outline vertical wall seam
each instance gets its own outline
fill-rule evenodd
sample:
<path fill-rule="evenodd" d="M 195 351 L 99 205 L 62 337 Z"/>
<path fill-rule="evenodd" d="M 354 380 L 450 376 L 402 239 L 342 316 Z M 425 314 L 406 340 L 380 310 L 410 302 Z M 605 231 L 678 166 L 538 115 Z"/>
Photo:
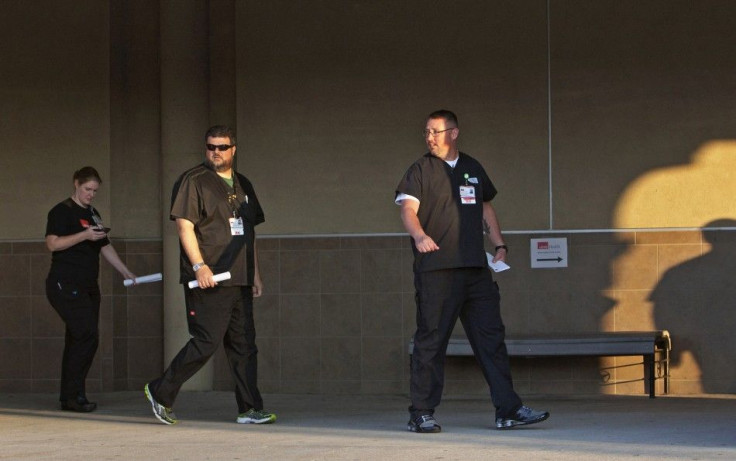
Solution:
<path fill-rule="evenodd" d="M 546 19 L 547 27 L 547 80 L 548 102 L 548 174 L 549 218 L 549 229 L 554 229 L 553 207 L 552 172 L 552 108 L 551 79 L 551 41 L 550 0 L 547 0 L 547 15 Z"/>

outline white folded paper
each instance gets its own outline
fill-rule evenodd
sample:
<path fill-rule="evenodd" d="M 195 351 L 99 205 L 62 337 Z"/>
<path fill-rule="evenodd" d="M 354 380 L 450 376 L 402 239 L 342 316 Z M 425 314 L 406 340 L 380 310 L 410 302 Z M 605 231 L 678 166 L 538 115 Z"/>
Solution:
<path fill-rule="evenodd" d="M 124 287 L 128 287 L 134 284 L 138 284 L 156 282 L 162 280 L 162 273 L 155 273 L 153 274 L 137 277 L 134 279 L 124 279 Z"/>
<path fill-rule="evenodd" d="M 493 260 L 494 256 L 486 251 L 487 256 L 488 266 L 495 272 L 499 272 L 504 271 L 510 269 L 510 266 L 503 261 L 499 260 L 494 263 Z"/>
<path fill-rule="evenodd" d="M 225 280 L 229 280 L 231 277 L 230 271 L 222 273 L 216 274 L 213 275 L 213 280 L 216 282 L 220 282 Z M 188 281 L 188 286 L 190 289 L 197 288 L 199 285 L 197 280 L 193 280 L 189 282 Z"/>

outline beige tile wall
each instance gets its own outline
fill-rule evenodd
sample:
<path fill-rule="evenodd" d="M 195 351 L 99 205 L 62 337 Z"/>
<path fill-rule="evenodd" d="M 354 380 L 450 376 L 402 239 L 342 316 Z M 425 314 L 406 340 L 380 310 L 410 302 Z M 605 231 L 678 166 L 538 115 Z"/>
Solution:
<path fill-rule="evenodd" d="M 267 295 L 256 301 L 256 317 L 261 361 L 260 380 L 264 392 L 349 393 L 407 393 L 408 383 L 406 344 L 413 333 L 415 312 L 411 269 L 412 257 L 408 239 L 403 237 L 265 238 L 258 240 Z M 502 309 L 508 333 L 603 331 L 669 329 L 674 339 L 671 392 L 686 394 L 696 392 L 736 392 L 728 366 L 718 370 L 711 366 L 707 376 L 699 371 L 699 364 L 713 361 L 697 354 L 699 350 L 713 350 L 712 338 L 719 337 L 730 350 L 736 350 L 733 340 L 723 338 L 717 317 L 734 321 L 732 312 L 720 306 L 716 312 L 708 312 L 702 297 L 686 306 L 676 306 L 682 296 L 660 283 L 670 271 L 676 271 L 693 258 L 701 258 L 712 249 L 700 231 L 674 231 L 666 232 L 573 233 L 550 235 L 568 238 L 570 263 L 567 269 L 530 269 L 529 239 L 541 235 L 513 234 L 505 236 L 512 249 L 509 260 L 513 270 L 496 275 L 502 290 Z M 512 359 L 515 384 L 521 393 L 542 394 L 646 394 L 641 357 L 618 357 L 614 358 L 562 358 Z M 473 358 L 447 358 L 446 394 L 486 395 L 488 389 Z M 680 309 L 711 318 L 713 331 L 698 331 L 682 327 Z M 736 232 L 709 232 L 722 242 L 720 259 L 736 258 Z M 659 310 L 672 310 L 666 322 L 658 320 L 649 296 L 660 285 Z M 723 283 L 705 283 L 708 296 L 717 298 L 728 289 Z M 218 366 L 218 384 L 223 390 L 231 387 L 226 367 Z M 707 261 L 700 265 L 705 278 L 724 269 Z M 455 335 L 464 334 L 458 324 Z"/>
<path fill-rule="evenodd" d="M 58 392 L 60 364 L 64 341 L 64 325 L 45 297 L 44 283 L 50 264 L 50 255 L 43 242 L 1 242 L 0 247 L 0 264 L 6 264 L 9 269 L 0 279 L 0 392 Z M 103 295 L 100 313 L 100 344 L 87 381 L 88 392 L 137 389 L 161 370 L 163 353 L 161 288 L 159 284 L 143 285 L 129 289 L 123 287 L 121 276 L 106 263 L 102 261 L 99 281 Z M 113 245 L 131 270 L 140 275 L 161 271 L 161 242 L 115 241 Z"/>
<path fill-rule="evenodd" d="M 669 232 L 573 233 L 553 236 L 569 238 L 569 267 L 564 269 L 530 269 L 529 239 L 540 235 L 508 234 L 510 271 L 496 275 L 502 294 L 502 309 L 508 333 L 668 329 L 673 336 L 672 394 L 736 393 L 736 378 L 732 365 L 736 343 L 730 327 L 736 323 L 732 277 L 736 269 L 736 231 L 673 231 Z M 413 334 L 415 313 L 412 276 L 412 256 L 407 237 L 259 238 L 259 253 L 266 294 L 255 302 L 259 355 L 259 382 L 264 393 L 364 394 L 406 394 L 408 387 L 408 341 Z M 45 299 L 43 284 L 50 258 L 42 242 L 0 242 L 0 267 L 11 268 L 0 279 L 0 392 L 55 392 L 58 386 L 59 362 L 63 345 L 63 325 Z M 150 284 L 127 290 L 105 262 L 100 277 L 103 293 L 100 348 L 89 378 L 89 391 L 136 390 L 163 369 L 161 284 Z M 515 385 L 521 394 L 646 394 L 640 357 L 564 358 L 511 359 Z M 473 358 L 447 358 L 446 391 L 448 395 L 486 395 L 488 391 Z M 114 241 L 117 250 L 135 273 L 144 274 L 162 270 L 160 241 Z M 215 389 L 230 389 L 232 385 L 223 351 L 215 356 Z M 455 335 L 464 334 L 458 324 Z"/>

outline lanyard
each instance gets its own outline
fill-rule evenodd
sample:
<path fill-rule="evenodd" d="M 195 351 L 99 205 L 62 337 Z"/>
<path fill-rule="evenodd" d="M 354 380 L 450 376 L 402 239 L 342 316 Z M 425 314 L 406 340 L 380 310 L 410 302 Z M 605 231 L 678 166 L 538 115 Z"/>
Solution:
<path fill-rule="evenodd" d="M 104 227 L 103 224 L 101 217 L 98 214 L 92 205 L 89 206 L 89 210 L 91 213 L 92 219 L 96 226 L 100 228 Z"/>
<path fill-rule="evenodd" d="M 233 218 L 240 218 L 239 211 L 242 204 L 237 198 L 237 186 L 238 180 L 234 173 L 232 176 L 233 184 L 231 193 L 229 189 L 227 192 L 227 200 L 231 210 Z M 247 195 L 246 197 L 246 203 L 247 201 Z"/>

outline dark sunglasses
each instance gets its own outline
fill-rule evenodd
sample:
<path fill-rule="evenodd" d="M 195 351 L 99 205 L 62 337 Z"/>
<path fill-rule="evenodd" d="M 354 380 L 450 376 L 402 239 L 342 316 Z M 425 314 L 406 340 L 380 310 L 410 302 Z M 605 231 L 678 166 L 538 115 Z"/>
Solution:
<path fill-rule="evenodd" d="M 228 145 L 224 144 L 220 145 L 206 144 L 207 150 L 210 151 L 225 151 L 233 147 L 233 145 Z"/>

